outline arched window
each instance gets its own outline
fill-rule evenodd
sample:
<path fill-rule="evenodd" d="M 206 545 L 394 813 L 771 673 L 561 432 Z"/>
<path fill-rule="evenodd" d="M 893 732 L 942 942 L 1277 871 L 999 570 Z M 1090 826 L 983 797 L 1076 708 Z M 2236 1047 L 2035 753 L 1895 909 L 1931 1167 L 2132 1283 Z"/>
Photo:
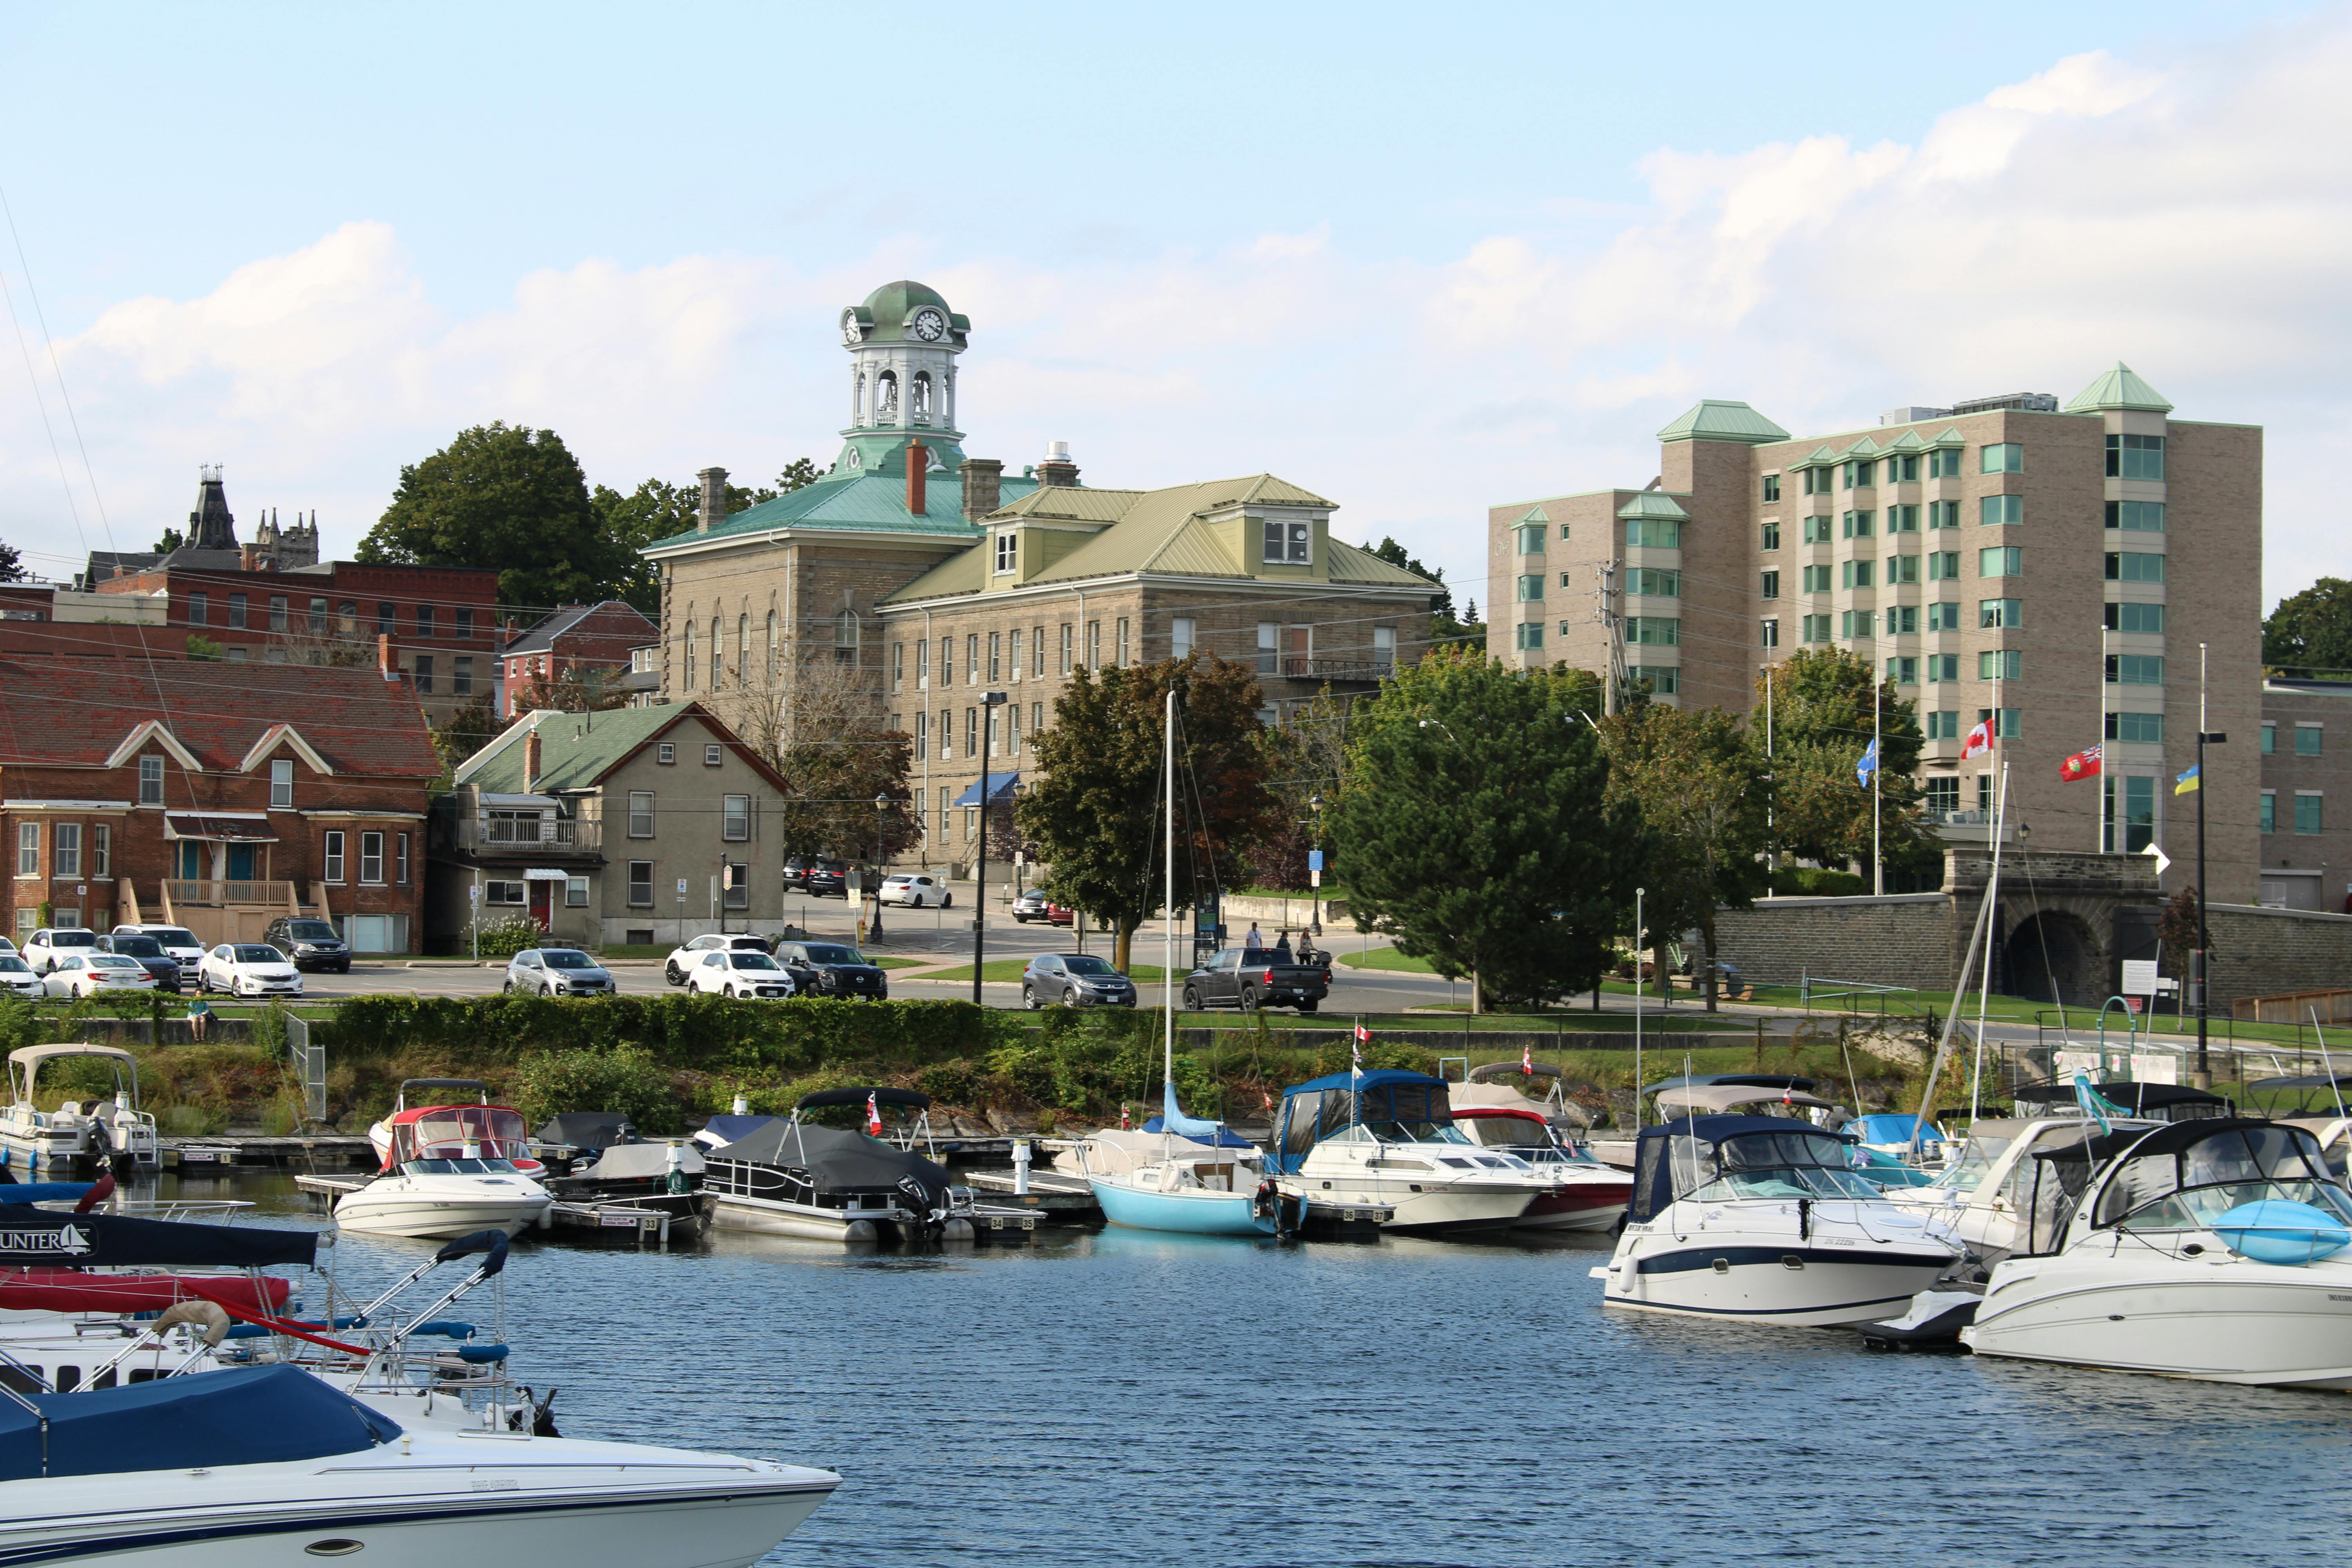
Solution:
<path fill-rule="evenodd" d="M 723 622 L 714 616 L 710 634 L 710 689 L 715 692 L 724 689 L 723 636 Z"/>
<path fill-rule="evenodd" d="M 857 616 L 854 611 L 845 610 L 837 619 L 835 638 L 835 656 L 836 663 L 842 665 L 856 665 L 858 658 L 859 627 Z"/>
<path fill-rule="evenodd" d="M 929 423 L 932 414 L 932 379 L 928 372 L 919 372 L 912 378 L 910 389 L 910 416 L 915 422 Z"/>
<path fill-rule="evenodd" d="M 751 666 L 750 660 L 751 646 L 750 617 L 746 613 L 739 615 L 737 641 L 738 651 L 737 679 L 739 687 L 749 687 Z"/>
<path fill-rule="evenodd" d="M 895 371 L 886 369 L 878 374 L 875 404 L 875 424 L 887 424 L 897 418 L 898 411 L 898 383 Z"/>
<path fill-rule="evenodd" d="M 344 601 L 338 607 L 339 630 L 342 636 L 349 637 L 356 635 L 358 617 L 356 602 Z"/>
<path fill-rule="evenodd" d="M 766 662 L 767 677 L 772 684 L 776 679 L 780 637 L 780 626 L 778 613 L 772 608 L 767 614 L 767 645 Z"/>
<path fill-rule="evenodd" d="M 689 623 L 685 626 L 683 645 L 683 680 L 681 689 L 690 691 L 695 688 L 697 675 L 696 639 L 696 631 L 693 624 Z"/>
<path fill-rule="evenodd" d="M 853 410 L 853 426 L 861 426 L 866 423 L 867 384 L 865 374 L 861 372 L 854 377 Z"/>

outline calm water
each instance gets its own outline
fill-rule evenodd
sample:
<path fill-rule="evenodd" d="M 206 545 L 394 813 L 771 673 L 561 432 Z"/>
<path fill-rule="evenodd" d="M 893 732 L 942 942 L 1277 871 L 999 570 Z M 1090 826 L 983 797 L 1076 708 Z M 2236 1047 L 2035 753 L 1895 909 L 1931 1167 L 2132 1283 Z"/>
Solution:
<path fill-rule="evenodd" d="M 1842 1332 L 1719 1326 L 1601 1310 L 1587 1271 L 1602 1252 L 1409 1242 L 1303 1247 L 1067 1230 L 1033 1250 L 856 1257 L 816 1244 L 732 1237 L 670 1256 L 525 1244 L 515 1251 L 506 1295 L 518 1378 L 561 1387 L 555 1412 L 567 1434 L 744 1452 L 840 1470 L 845 1484 L 768 1563 L 810 1568 L 872 1564 L 1543 1564 L 2340 1563 L 2352 1513 L 2352 1401 L 1947 1357 L 1871 1355 Z M 425 1245 L 348 1236 L 337 1249 L 346 1288 L 413 1266 Z M 283 1223 L 304 1223 L 304 1201 L 280 1180 L 247 1178 L 241 1190 Z"/>

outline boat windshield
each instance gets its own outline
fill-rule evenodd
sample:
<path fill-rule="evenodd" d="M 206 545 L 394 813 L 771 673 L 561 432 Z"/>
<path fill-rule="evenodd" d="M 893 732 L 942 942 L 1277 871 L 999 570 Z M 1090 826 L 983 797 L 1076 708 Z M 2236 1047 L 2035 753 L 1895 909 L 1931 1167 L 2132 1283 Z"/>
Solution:
<path fill-rule="evenodd" d="M 403 1168 L 408 1174 L 461 1174 L 517 1173 L 517 1167 L 509 1160 L 494 1158 L 422 1158 L 405 1162 Z"/>
<path fill-rule="evenodd" d="M 1847 1147 L 1842 1141 L 1800 1133 L 1750 1132 L 1713 1143 L 1686 1136 L 1675 1137 L 1667 1152 L 1676 1199 L 1687 1196 L 1703 1202 L 1744 1198 L 1823 1197 L 1884 1201 L 1880 1191 L 1847 1166 Z"/>
<path fill-rule="evenodd" d="M 2102 1189 L 2093 1218 L 2095 1226 L 2163 1231 L 2203 1229 L 2230 1208 L 2273 1197 L 2318 1207 L 2352 1224 L 2352 1197 L 2329 1181 L 2314 1137 L 2304 1130 L 2280 1125 L 2232 1128 L 2187 1146 L 2125 1159 Z"/>
<path fill-rule="evenodd" d="M 1968 1139 L 1958 1154 L 1930 1185 L 1941 1189 L 1968 1193 L 1973 1192 L 1989 1175 L 2014 1140 L 1981 1133 Z"/>
<path fill-rule="evenodd" d="M 1501 1147 L 1547 1149 L 1553 1147 L 1551 1136 L 1543 1123 L 1518 1116 L 1484 1116 L 1465 1120 L 1466 1125 L 1475 1130 L 1476 1142 L 1486 1147 Z"/>

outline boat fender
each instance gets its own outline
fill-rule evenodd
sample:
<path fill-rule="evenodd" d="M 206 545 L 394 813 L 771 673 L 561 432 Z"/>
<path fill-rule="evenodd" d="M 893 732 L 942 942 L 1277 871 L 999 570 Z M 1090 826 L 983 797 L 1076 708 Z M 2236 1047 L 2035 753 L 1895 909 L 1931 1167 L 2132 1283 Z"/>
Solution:
<path fill-rule="evenodd" d="M 209 1300 L 189 1300 L 178 1302 L 160 1314 L 153 1321 L 153 1331 L 160 1335 L 181 1324 L 202 1325 L 204 1343 L 208 1347 L 217 1347 L 230 1331 L 230 1319 L 222 1307 Z"/>
<path fill-rule="evenodd" d="M 1801 1239 L 1810 1240 L 1811 1199 L 1801 1197 L 1797 1201 L 1799 1229 Z"/>
<path fill-rule="evenodd" d="M 949 1242 L 968 1242 L 973 1240 L 974 1233 L 971 1221 L 958 1215 L 947 1221 L 941 1231 L 940 1239 Z"/>

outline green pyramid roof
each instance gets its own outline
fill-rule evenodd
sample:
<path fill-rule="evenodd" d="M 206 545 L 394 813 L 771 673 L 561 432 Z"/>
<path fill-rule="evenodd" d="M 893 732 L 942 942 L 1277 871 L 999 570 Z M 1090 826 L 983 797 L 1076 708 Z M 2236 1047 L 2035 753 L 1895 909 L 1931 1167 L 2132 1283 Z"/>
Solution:
<path fill-rule="evenodd" d="M 2064 412 L 2078 413 L 2122 409 L 2170 413 L 2174 406 L 2120 360 L 2067 404 Z"/>
<path fill-rule="evenodd" d="M 1756 445 L 1790 439 L 1790 434 L 1741 401 L 1708 399 L 1701 402 L 1656 433 L 1659 441 L 1700 440 L 1732 441 Z"/>
<path fill-rule="evenodd" d="M 1653 518 L 1686 520 L 1689 515 L 1672 497 L 1662 491 L 1645 490 L 1638 493 L 1619 508 L 1615 515 L 1622 519 Z"/>

